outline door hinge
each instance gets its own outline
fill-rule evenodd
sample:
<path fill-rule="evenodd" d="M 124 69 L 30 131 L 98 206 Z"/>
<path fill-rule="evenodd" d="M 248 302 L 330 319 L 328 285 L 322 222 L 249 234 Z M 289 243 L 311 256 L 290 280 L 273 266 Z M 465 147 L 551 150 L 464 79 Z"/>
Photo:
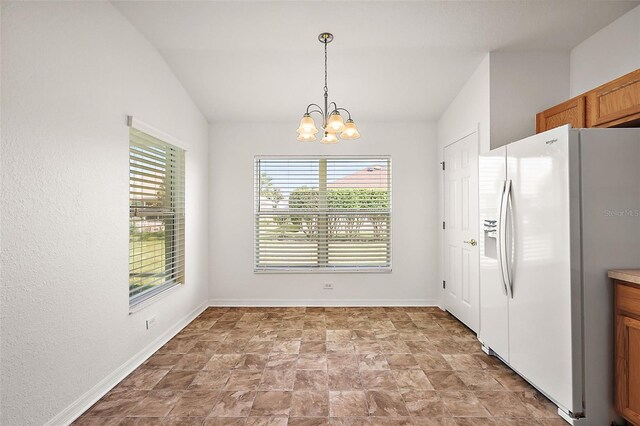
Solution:
<path fill-rule="evenodd" d="M 446 282 L 444 279 L 442 282 L 442 288 L 445 289 L 446 289 Z"/>
<path fill-rule="evenodd" d="M 444 161 L 440 163 L 442 167 L 443 172 L 445 169 L 445 163 Z"/>
<path fill-rule="evenodd" d="M 446 229 L 446 223 L 444 220 L 442 223 L 442 228 L 443 230 Z"/>

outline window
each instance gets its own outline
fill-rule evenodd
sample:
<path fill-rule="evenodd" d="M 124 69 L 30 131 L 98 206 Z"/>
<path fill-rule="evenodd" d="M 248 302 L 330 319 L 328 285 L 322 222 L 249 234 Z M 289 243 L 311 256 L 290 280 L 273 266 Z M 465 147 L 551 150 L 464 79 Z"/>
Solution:
<path fill-rule="evenodd" d="M 129 290 L 130 306 L 134 306 L 177 284 L 184 283 L 184 208 L 185 155 L 183 150 L 135 128 L 130 127 L 129 175 L 130 212 L 129 233 Z"/>
<path fill-rule="evenodd" d="M 391 161 L 389 157 L 255 157 L 255 271 L 313 271 L 317 272 L 356 271 L 389 271 L 391 267 Z"/>

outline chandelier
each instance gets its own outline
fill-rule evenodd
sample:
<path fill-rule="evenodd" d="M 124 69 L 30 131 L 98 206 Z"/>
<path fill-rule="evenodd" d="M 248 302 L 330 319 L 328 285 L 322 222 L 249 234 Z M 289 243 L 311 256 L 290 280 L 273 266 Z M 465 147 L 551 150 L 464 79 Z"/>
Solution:
<path fill-rule="evenodd" d="M 316 113 L 320 114 L 322 118 L 322 127 L 324 134 L 320 143 L 329 144 L 333 144 L 338 142 L 338 133 L 340 139 L 347 140 L 352 140 L 360 137 L 359 133 L 349 111 L 343 108 L 339 108 L 335 102 L 328 103 L 327 64 L 327 46 L 334 38 L 331 33 L 323 32 L 318 37 L 319 41 L 324 44 L 324 72 L 324 108 L 314 103 L 308 106 L 297 130 L 298 135 L 297 141 L 310 142 L 316 141 L 316 135 L 318 132 L 311 114 Z M 344 121 L 340 111 L 345 112 L 348 116 L 346 123 Z"/>

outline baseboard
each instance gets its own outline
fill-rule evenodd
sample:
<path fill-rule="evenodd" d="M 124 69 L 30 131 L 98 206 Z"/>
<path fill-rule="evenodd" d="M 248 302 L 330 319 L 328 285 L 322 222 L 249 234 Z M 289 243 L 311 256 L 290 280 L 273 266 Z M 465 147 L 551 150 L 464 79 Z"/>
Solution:
<path fill-rule="evenodd" d="M 390 307 L 407 306 L 430 307 L 435 307 L 439 306 L 439 299 L 210 299 L 208 305 L 216 307 L 301 307 L 305 306 L 314 307 L 360 307 L 377 306 Z"/>
<path fill-rule="evenodd" d="M 208 307 L 208 303 L 204 302 L 180 320 L 172 327 L 119 367 L 70 405 L 46 423 L 46 425 L 56 426 L 69 424 L 75 420 L 114 387 L 138 367 L 150 356 L 159 349 Z"/>

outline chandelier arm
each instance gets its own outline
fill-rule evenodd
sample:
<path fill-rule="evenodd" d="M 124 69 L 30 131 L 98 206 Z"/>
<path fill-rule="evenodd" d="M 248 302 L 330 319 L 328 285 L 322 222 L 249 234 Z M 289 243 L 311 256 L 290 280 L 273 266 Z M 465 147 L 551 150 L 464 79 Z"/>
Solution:
<path fill-rule="evenodd" d="M 344 108 L 340 108 L 336 107 L 335 109 L 331 111 L 331 114 L 338 111 L 345 111 L 348 115 L 348 119 L 350 120 L 352 119 L 351 116 L 350 112 L 346 109 Z"/>
<path fill-rule="evenodd" d="M 313 103 L 311 104 L 309 104 L 306 110 L 307 115 L 309 113 L 310 113 L 309 109 L 314 106 L 321 110 L 322 110 L 322 107 L 320 105 Z"/>
<path fill-rule="evenodd" d="M 322 118 L 324 118 L 324 114 L 321 110 L 317 109 L 313 109 L 315 110 L 308 111 L 307 114 L 316 113 L 320 114 Z"/>

